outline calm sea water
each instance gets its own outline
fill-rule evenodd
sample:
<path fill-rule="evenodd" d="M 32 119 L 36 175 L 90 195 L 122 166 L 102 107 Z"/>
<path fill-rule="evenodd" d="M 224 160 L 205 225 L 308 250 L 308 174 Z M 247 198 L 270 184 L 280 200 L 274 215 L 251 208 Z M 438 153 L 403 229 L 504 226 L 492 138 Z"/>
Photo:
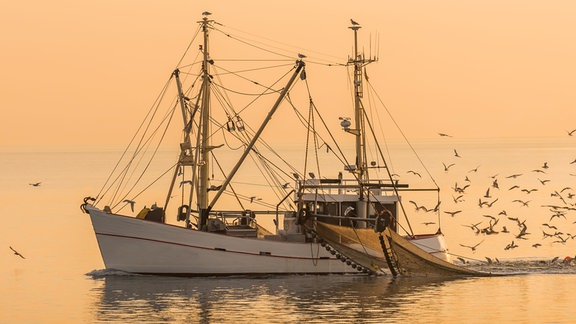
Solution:
<path fill-rule="evenodd" d="M 0 323 L 167 322 L 241 322 L 285 323 L 290 322 L 353 322 L 394 323 L 404 321 L 416 323 L 506 322 L 527 323 L 573 323 L 576 316 L 574 289 L 576 285 L 575 267 L 551 260 L 576 255 L 576 240 L 567 237 L 576 233 L 576 212 L 567 210 L 564 217 L 553 217 L 549 205 L 560 205 L 559 192 L 569 207 L 576 201 L 569 196 L 576 186 L 576 164 L 570 164 L 576 157 L 576 142 L 570 138 L 481 142 L 452 140 L 416 143 L 416 148 L 441 189 L 442 210 L 447 211 L 463 210 L 453 217 L 441 212 L 440 221 L 452 254 L 466 259 L 471 267 L 496 273 L 515 274 L 510 276 L 448 280 L 354 276 L 280 276 L 209 278 L 179 278 L 132 275 L 104 269 L 88 217 L 78 209 L 83 197 L 96 194 L 118 157 L 119 152 L 0 152 L 0 163 Z M 415 232 L 437 230 L 438 217 L 432 213 L 415 212 L 407 202 Z M 410 168 L 425 173 L 418 165 L 396 161 L 393 166 L 401 181 L 416 182 L 415 187 L 428 187 L 428 183 L 407 173 Z M 489 225 L 487 214 L 499 219 L 494 235 L 477 234 L 465 225 L 481 222 L 481 228 Z M 462 201 L 455 202 L 452 188 L 470 183 Z M 521 219 L 528 226 L 526 240 L 516 238 L 521 229 L 509 217 Z M 429 198 L 407 192 L 403 201 L 414 200 L 421 204 L 433 204 Z M 555 226 L 560 233 L 554 238 L 544 238 L 543 232 L 555 233 L 542 223 Z M 491 208 L 478 206 L 478 199 L 497 201 Z M 509 188 L 514 187 L 539 189 L 529 194 Z M 501 263 L 487 264 L 485 257 L 498 258 Z M 513 200 L 531 200 L 527 208 Z M 10 246 L 19 251 L 26 259 L 13 255 Z M 513 240 L 518 248 L 504 249 Z M 455 165 L 445 172 L 442 163 Z M 460 158 L 453 157 L 453 148 L 458 150 Z M 489 187 L 491 198 L 483 198 Z M 510 233 L 502 233 L 502 226 L 506 226 Z M 466 246 L 479 244 L 475 251 Z M 556 242 L 558 237 L 567 238 L 564 242 Z M 28 184 L 42 182 L 37 188 Z M 500 188 L 492 187 L 496 179 Z M 519 178 L 506 178 L 521 173 Z M 505 209 L 507 216 L 498 214 Z"/>

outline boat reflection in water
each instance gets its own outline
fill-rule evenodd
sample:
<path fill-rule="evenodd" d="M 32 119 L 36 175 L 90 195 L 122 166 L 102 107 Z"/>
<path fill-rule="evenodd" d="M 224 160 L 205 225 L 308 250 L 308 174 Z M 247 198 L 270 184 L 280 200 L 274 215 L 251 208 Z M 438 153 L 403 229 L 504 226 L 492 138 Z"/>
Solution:
<path fill-rule="evenodd" d="M 413 303 L 423 296 L 438 294 L 447 282 L 467 279 L 435 279 L 419 277 L 409 277 L 395 278 L 383 276 L 343 275 L 303 275 L 244 277 L 220 277 L 196 278 L 144 276 L 140 275 L 110 275 L 96 280 L 102 284 L 92 292 L 100 297 L 95 307 L 94 320 L 99 321 L 116 321 L 187 322 L 244 322 L 249 321 L 284 322 L 319 320 L 327 321 L 378 320 L 389 318 L 397 318 L 401 313 L 413 308 Z"/>

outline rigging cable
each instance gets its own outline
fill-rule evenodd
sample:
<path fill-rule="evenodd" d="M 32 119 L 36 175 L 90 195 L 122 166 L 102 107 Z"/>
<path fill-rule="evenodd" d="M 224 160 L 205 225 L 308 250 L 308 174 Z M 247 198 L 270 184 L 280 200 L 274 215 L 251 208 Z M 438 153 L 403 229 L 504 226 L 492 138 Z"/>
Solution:
<path fill-rule="evenodd" d="M 162 133 L 160 138 L 148 162 L 142 171 L 140 175 L 136 180 L 131 188 L 126 193 L 122 199 L 125 199 L 132 191 L 140 181 L 148 169 L 152 162 L 152 161 L 157 153 L 159 148 L 162 143 L 165 136 L 169 128 L 170 122 L 173 117 L 176 110 L 174 104 L 174 108 L 172 109 L 165 127 L 164 132 Z"/>
<path fill-rule="evenodd" d="M 289 47 L 294 48 L 294 50 L 290 49 L 290 50 L 285 49 L 265 43 L 260 41 L 254 40 L 249 40 L 284 52 L 297 52 L 302 50 L 302 48 L 288 44 L 279 42 L 275 40 L 243 31 L 239 29 L 224 25 L 219 23 L 219 25 L 248 35 L 263 39 L 267 41 L 275 43 Z M 313 62 L 307 61 L 307 63 L 311 63 L 324 65 L 329 66 L 340 66 L 345 65 L 338 62 L 342 61 L 343 58 L 332 55 L 308 50 L 306 52 L 310 52 L 319 54 L 323 56 L 330 57 L 337 59 L 337 61 L 331 61 L 331 63 L 325 63 Z M 216 30 L 231 38 L 240 41 L 234 37 L 234 38 L 226 32 L 220 29 Z M 292 56 L 285 55 L 276 53 L 271 51 L 267 51 L 283 57 L 287 57 L 292 58 Z M 260 48 L 252 45 L 247 41 L 243 41 L 248 45 L 258 48 Z"/>
<path fill-rule="evenodd" d="M 97 196 L 97 200 L 95 204 L 99 203 L 112 187 L 118 179 L 114 180 L 112 184 L 107 188 L 109 182 L 121 163 L 128 152 L 129 149 L 137 138 L 137 136 L 143 128 L 147 120 L 150 118 L 152 119 L 156 112 L 158 108 L 159 103 L 162 99 L 165 94 L 168 87 L 172 78 L 172 75 L 167 81 L 161 91 L 148 111 L 148 112 L 137 129 L 131 140 L 130 140 L 121 156 L 102 187 L 101 188 Z M 152 114 L 152 117 L 149 116 Z"/>
<path fill-rule="evenodd" d="M 408 139 L 392 115 L 389 110 L 371 84 L 367 79 L 367 83 L 373 91 L 380 103 L 384 108 L 391 120 L 395 125 L 398 130 L 411 150 L 418 160 L 428 175 L 429 177 L 436 187 L 437 191 L 437 200 L 440 204 L 440 188 L 432 175 Z M 438 222 L 439 224 L 439 228 L 441 228 L 441 223 L 440 225 L 441 219 L 439 210 L 438 208 L 437 215 Z M 401 207 L 403 208 L 402 202 Z"/>

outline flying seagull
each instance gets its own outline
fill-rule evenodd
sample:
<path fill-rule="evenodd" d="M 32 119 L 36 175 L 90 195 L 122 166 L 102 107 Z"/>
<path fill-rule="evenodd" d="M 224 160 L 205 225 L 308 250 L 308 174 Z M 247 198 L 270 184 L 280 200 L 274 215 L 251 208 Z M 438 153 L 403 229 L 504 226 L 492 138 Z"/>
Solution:
<path fill-rule="evenodd" d="M 9 248 L 13 251 L 15 255 L 21 257 L 23 259 L 25 259 L 25 257 L 13 248 L 10 246 Z"/>
<path fill-rule="evenodd" d="M 567 132 L 569 136 L 573 136 L 573 135 L 576 131 L 576 129 L 575 129 L 571 131 L 567 131 Z"/>
<path fill-rule="evenodd" d="M 40 186 L 41 184 L 41 182 L 37 182 L 35 183 L 30 183 L 29 185 L 36 187 Z"/>
<path fill-rule="evenodd" d="M 451 135 L 444 133 L 438 133 L 439 136 L 444 137 L 453 137 Z"/>
<path fill-rule="evenodd" d="M 123 200 L 123 202 L 125 202 L 129 204 L 130 204 L 130 206 L 133 213 L 134 211 L 134 207 L 135 201 L 127 199 Z"/>
<path fill-rule="evenodd" d="M 475 245 L 473 246 L 471 246 L 460 244 L 460 246 L 470 248 L 471 250 L 471 251 L 475 252 L 477 247 L 485 240 L 483 240 L 481 241 Z"/>

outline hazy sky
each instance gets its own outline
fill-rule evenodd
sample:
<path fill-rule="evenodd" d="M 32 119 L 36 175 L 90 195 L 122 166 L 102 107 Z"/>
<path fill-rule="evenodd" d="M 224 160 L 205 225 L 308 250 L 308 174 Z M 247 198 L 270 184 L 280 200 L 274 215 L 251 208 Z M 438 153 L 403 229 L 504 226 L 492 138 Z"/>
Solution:
<path fill-rule="evenodd" d="M 212 18 L 226 25 L 297 46 L 310 57 L 319 52 L 346 59 L 351 47 L 349 19 L 353 18 L 362 24 L 364 36 L 379 34 L 379 62 L 371 68 L 371 77 L 380 88 L 380 94 L 408 136 L 415 139 L 433 137 L 440 131 L 462 138 L 537 137 L 566 137 L 566 131 L 576 129 L 576 3 L 572 1 L 423 1 L 217 1 L 176 0 L 168 1 L 119 0 L 81 1 L 54 0 L 50 1 L 10 1 L 3 4 L 0 13 L 0 89 L 0 147 L 102 145 L 126 143 L 142 114 L 151 104 L 191 38 L 203 11 L 213 12 Z"/>

